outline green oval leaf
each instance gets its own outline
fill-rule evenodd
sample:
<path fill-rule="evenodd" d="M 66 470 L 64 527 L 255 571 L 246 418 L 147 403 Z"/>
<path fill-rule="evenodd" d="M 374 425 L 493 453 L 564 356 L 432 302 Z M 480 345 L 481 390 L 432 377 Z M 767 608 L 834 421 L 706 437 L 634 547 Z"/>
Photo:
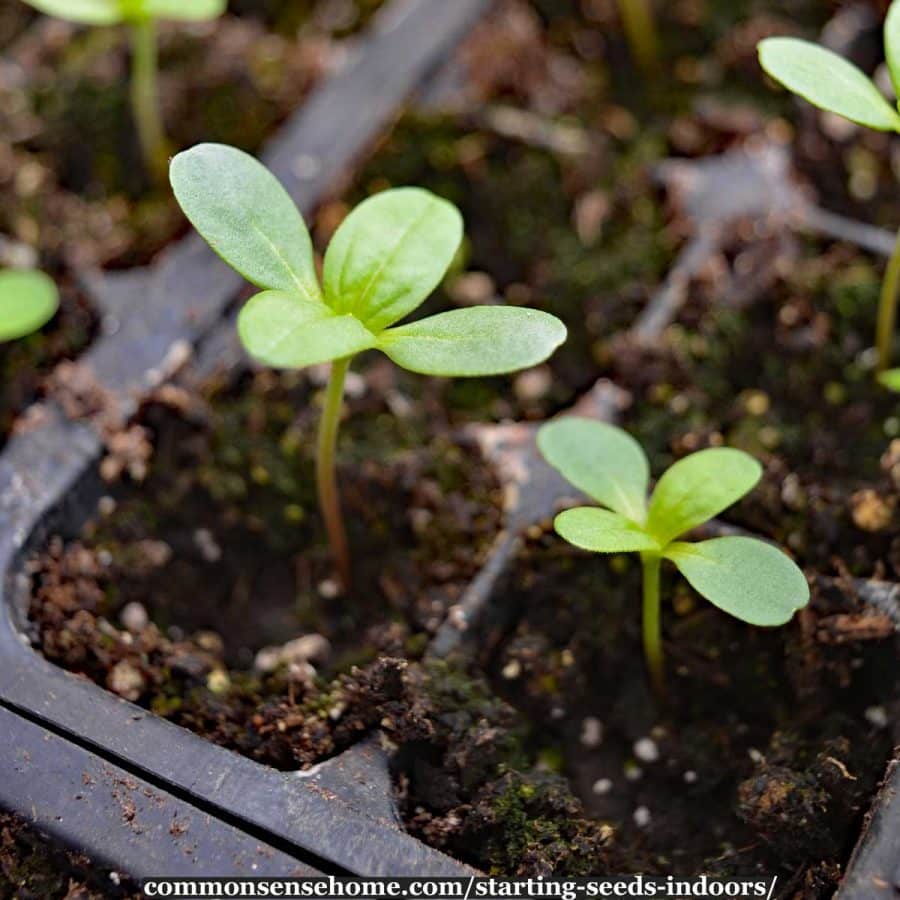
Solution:
<path fill-rule="evenodd" d="M 755 487 L 762 475 L 762 467 L 754 458 L 742 451 L 730 448 L 712 448 L 694 453 L 673 464 L 659 480 L 651 498 L 647 521 L 647 529 L 664 546 L 678 536 L 706 522 L 730 506 Z"/>
<path fill-rule="evenodd" d="M 242 308 L 238 321 L 238 334 L 247 352 L 259 361 L 276 368 L 300 368 L 350 356 L 375 346 L 375 338 L 355 317 L 337 314 L 323 303 L 304 301 L 295 294 L 273 291 L 257 294 Z"/>
<path fill-rule="evenodd" d="M 125 20 L 118 0 L 23 0 L 29 5 L 41 12 L 68 21 L 91 25 L 109 25 L 118 23 Z"/>
<path fill-rule="evenodd" d="M 50 320 L 58 309 L 59 301 L 57 288 L 53 280 L 41 272 L 29 270 L 7 270 L 0 273 L 0 341 L 14 340 L 35 332 Z"/>
<path fill-rule="evenodd" d="M 778 626 L 787 623 L 796 611 L 807 605 L 810 597 L 809 586 L 803 573 L 795 563 L 780 550 L 762 541 L 746 537 L 724 537 L 694 544 L 674 543 L 663 554 L 675 564 L 695 590 L 722 610 L 752 625 L 765 626 Z"/>
<path fill-rule="evenodd" d="M 504 374 L 530 367 L 546 360 L 566 338 L 566 328 L 556 317 L 541 311 L 514 307 L 486 306 L 450 311 L 382 332 L 378 340 L 379 348 L 397 364 L 411 371 L 429 375 L 467 377 Z"/>
<path fill-rule="evenodd" d="M 889 9 L 884 25 L 885 55 L 896 97 L 900 98 L 900 0 L 894 0 Z"/>
<path fill-rule="evenodd" d="M 227 0 L 144 0 L 149 15 L 154 18 L 178 21 L 205 21 L 215 19 L 224 13 L 227 5 Z"/>
<path fill-rule="evenodd" d="M 657 541 L 648 534 L 635 522 L 612 511 L 593 507 L 580 507 L 565 511 L 557 516 L 553 523 L 557 533 L 570 543 L 582 549 L 600 553 L 613 553 L 639 551 L 657 551 L 661 549 Z"/>
<path fill-rule="evenodd" d="M 401 188 L 385 191 L 370 198 L 355 208 L 341 225 L 327 249 L 324 266 L 324 282 L 327 301 L 337 312 L 354 314 L 375 334 L 415 310 L 440 284 L 461 243 L 463 232 L 462 217 L 453 205 L 429 192 L 418 188 Z"/>
<path fill-rule="evenodd" d="M 306 301 L 321 301 L 310 236 L 297 207 L 275 177 L 253 157 L 235 148 L 217 144 L 201 144 L 175 156 L 170 166 L 170 179 L 176 198 L 190 221 L 218 255 L 254 285 L 262 288 L 297 293 Z"/>
<path fill-rule="evenodd" d="M 858 68 L 839 55 L 821 46 L 795 38 L 773 37 L 761 41 L 758 47 L 760 63 L 770 76 L 817 107 L 830 111 L 859 124 L 881 131 L 900 130 L 900 115 L 894 110 L 871 80 Z"/>
<path fill-rule="evenodd" d="M 649 464 L 642 448 L 628 433 L 612 425 L 584 418 L 568 416 L 546 424 L 538 431 L 537 444 L 544 458 L 579 490 L 623 516 L 642 525 L 646 515 L 646 498 L 649 480 Z"/>

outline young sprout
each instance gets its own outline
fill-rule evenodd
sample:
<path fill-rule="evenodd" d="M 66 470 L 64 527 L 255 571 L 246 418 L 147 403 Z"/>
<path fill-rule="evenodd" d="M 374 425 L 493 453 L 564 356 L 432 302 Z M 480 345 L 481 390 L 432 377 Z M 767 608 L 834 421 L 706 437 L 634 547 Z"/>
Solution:
<path fill-rule="evenodd" d="M 900 368 L 888 370 L 880 373 L 879 380 L 883 386 L 895 393 L 900 393 Z"/>
<path fill-rule="evenodd" d="M 796 38 L 775 37 L 762 40 L 758 46 L 760 64 L 772 78 L 817 107 L 874 130 L 900 133 L 900 114 L 885 98 L 873 82 L 857 67 L 839 55 L 821 46 Z M 896 317 L 897 299 L 900 288 L 900 230 L 887 268 L 880 296 L 876 335 L 877 359 L 876 375 L 881 375 L 890 365 Z M 889 9 L 884 25 L 884 45 L 886 58 L 895 94 L 900 95 L 900 0 L 894 0 Z"/>
<path fill-rule="evenodd" d="M 463 225 L 458 209 L 422 188 L 391 189 L 367 199 L 350 213 L 327 247 L 321 285 L 317 274 L 310 235 L 296 206 L 274 176 L 251 156 L 226 145 L 202 144 L 174 157 L 169 175 L 178 202 L 198 231 L 226 262 L 262 291 L 245 304 L 238 321 L 239 336 L 250 355 L 272 367 L 296 369 L 331 361 L 332 369 L 320 426 L 317 459 L 317 482 L 320 504 L 338 570 L 346 588 L 350 580 L 350 559 L 335 478 L 335 452 L 345 377 L 355 354 L 377 348 L 402 367 L 421 374 L 445 376 L 486 376 L 511 372 L 544 362 L 565 339 L 566 329 L 556 317 L 540 311 L 497 305 L 451 311 L 399 326 L 399 322 L 421 305 L 442 280 L 462 241 Z"/>
<path fill-rule="evenodd" d="M 639 65 L 646 72 L 650 72 L 659 65 L 659 45 L 653 11 L 652 0 L 618 0 L 619 11 L 631 51 Z"/>
<path fill-rule="evenodd" d="M 142 156 L 151 175 L 161 181 L 165 176 L 169 151 L 160 109 L 157 80 L 157 53 L 156 24 L 158 20 L 202 21 L 214 19 L 224 12 L 228 0 L 23 0 L 43 13 L 77 23 L 102 26 L 126 23 L 131 32 L 132 54 L 131 103 Z"/>
<path fill-rule="evenodd" d="M 56 284 L 46 275 L 40 271 L 8 269 L 0 272 L 0 341 L 9 341 L 24 337 L 38 330 L 51 319 L 58 309 L 59 301 Z"/>
<path fill-rule="evenodd" d="M 713 518 L 749 492 L 761 478 L 761 466 L 751 456 L 732 448 L 711 448 L 694 453 L 673 464 L 660 478 L 648 504 L 649 463 L 643 449 L 628 433 L 612 425 L 584 418 L 566 417 L 544 425 L 538 433 L 538 446 L 545 459 L 578 489 L 607 508 L 579 507 L 562 512 L 554 521 L 556 532 L 577 547 L 599 553 L 639 552 L 643 570 L 643 646 L 652 684 L 658 696 L 664 696 L 664 669 L 660 619 L 660 571 L 663 558 L 673 562 L 696 591 L 724 611 L 747 623 L 760 626 L 781 626 L 809 602 L 809 589 L 804 574 L 781 550 L 751 537 L 731 536 L 691 543 L 677 539 Z"/>

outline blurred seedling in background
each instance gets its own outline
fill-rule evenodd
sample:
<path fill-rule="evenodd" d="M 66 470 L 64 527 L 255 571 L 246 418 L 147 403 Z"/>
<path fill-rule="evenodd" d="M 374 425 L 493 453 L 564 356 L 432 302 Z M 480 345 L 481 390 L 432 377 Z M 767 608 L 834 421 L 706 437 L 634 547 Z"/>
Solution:
<path fill-rule="evenodd" d="M 662 559 L 671 561 L 697 592 L 722 610 L 747 623 L 760 626 L 777 626 L 787 623 L 809 600 L 809 588 L 804 574 L 792 560 L 780 550 L 764 541 L 744 536 L 727 536 L 691 543 L 676 539 L 721 513 L 755 487 L 763 472 L 758 462 L 744 452 L 729 448 L 713 448 L 696 452 L 673 464 L 661 477 L 648 504 L 649 464 L 642 447 L 626 432 L 614 426 L 585 418 L 566 417 L 544 425 L 538 433 L 538 446 L 545 459 L 573 485 L 606 508 L 578 507 L 559 513 L 554 522 L 557 533 L 574 546 L 597 553 L 640 553 L 643 572 L 643 646 L 652 684 L 660 698 L 666 691 L 660 617 L 660 575 Z"/>
<path fill-rule="evenodd" d="M 169 157 L 169 147 L 162 119 L 158 86 L 157 22 L 161 20 L 204 21 L 216 18 L 225 11 L 227 0 L 23 0 L 41 12 L 76 23 L 99 26 L 124 24 L 130 29 L 132 49 L 131 104 L 142 155 L 148 171 L 158 181 L 164 181 Z"/>
<path fill-rule="evenodd" d="M 651 72 L 658 67 L 660 58 L 659 43 L 655 22 L 652 0 L 617 0 L 619 12 L 631 52 L 638 64 L 645 73 Z"/>
<path fill-rule="evenodd" d="M 25 337 L 35 332 L 45 325 L 55 314 L 59 305 L 58 292 L 54 281 L 42 272 L 31 270 L 8 269 L 0 272 L 0 341 L 5 342 Z"/>
<path fill-rule="evenodd" d="M 332 368 L 318 437 L 317 482 L 320 506 L 339 573 L 346 588 L 350 582 L 350 558 L 336 483 L 335 454 L 345 379 L 353 357 L 362 351 L 379 349 L 401 367 L 421 374 L 452 377 L 498 375 L 530 367 L 546 360 L 567 336 L 561 321 L 542 311 L 496 305 L 454 310 L 403 325 L 395 324 L 418 308 L 440 284 L 462 241 L 463 223 L 457 208 L 425 190 L 414 188 L 387 189 L 358 205 L 337 230 L 325 254 L 322 284 L 318 278 L 310 235 L 296 206 L 276 178 L 253 157 L 226 145 L 202 144 L 174 157 L 169 176 L 179 204 L 198 231 L 224 260 L 263 292 L 252 298 L 241 311 L 238 324 L 240 338 L 251 357 L 276 368 L 298 369 L 331 361 Z"/>
<path fill-rule="evenodd" d="M 772 78 L 817 107 L 874 130 L 900 133 L 900 113 L 887 101 L 873 81 L 854 65 L 834 52 L 816 44 L 795 38 L 773 37 L 761 41 L 758 46 L 760 64 Z M 898 231 L 895 247 L 889 260 L 881 290 L 876 331 L 877 364 L 876 374 L 886 386 L 896 385 L 900 375 L 884 378 L 891 362 L 896 320 L 897 299 L 900 288 L 900 231 Z M 900 0 L 893 0 L 884 23 L 884 46 L 887 63 L 895 93 L 900 95 Z"/>

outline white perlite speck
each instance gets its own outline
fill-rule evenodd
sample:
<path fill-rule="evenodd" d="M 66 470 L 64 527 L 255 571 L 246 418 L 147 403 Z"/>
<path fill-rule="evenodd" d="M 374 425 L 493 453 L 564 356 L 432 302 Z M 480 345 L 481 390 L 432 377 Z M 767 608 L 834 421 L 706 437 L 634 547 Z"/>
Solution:
<path fill-rule="evenodd" d="M 888 716 L 884 706 L 871 706 L 865 710 L 864 716 L 869 723 L 877 728 L 882 729 L 886 728 L 888 724 Z"/>
<path fill-rule="evenodd" d="M 686 784 L 693 784 L 697 782 L 698 776 L 696 772 L 692 770 L 684 771 L 683 778 Z"/>
<path fill-rule="evenodd" d="M 592 788 L 592 792 L 597 795 L 607 795 L 612 789 L 613 783 L 609 778 L 601 778 L 594 782 Z"/>
<path fill-rule="evenodd" d="M 633 751 L 636 758 L 640 761 L 646 763 L 652 763 L 658 761 L 660 755 L 658 746 L 652 738 L 644 737 L 635 742 L 633 746 Z"/>
<path fill-rule="evenodd" d="M 633 818 L 636 825 L 640 828 L 646 828 L 650 823 L 652 817 L 649 809 L 645 806 L 641 806 L 634 810 Z"/>
<path fill-rule="evenodd" d="M 582 722 L 580 741 L 583 746 L 589 749 L 597 748 L 602 742 L 604 735 L 604 727 L 602 722 L 595 717 L 586 717 Z"/>

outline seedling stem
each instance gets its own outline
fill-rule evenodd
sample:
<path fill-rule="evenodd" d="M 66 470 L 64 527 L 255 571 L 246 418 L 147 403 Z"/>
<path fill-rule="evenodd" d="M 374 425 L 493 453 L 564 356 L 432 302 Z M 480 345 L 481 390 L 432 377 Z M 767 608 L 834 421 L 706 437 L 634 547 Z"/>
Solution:
<path fill-rule="evenodd" d="M 659 44 L 657 36 L 651 0 L 618 0 L 620 14 L 631 51 L 643 72 L 652 72 L 659 64 Z"/>
<path fill-rule="evenodd" d="M 351 570 L 349 549 L 336 480 L 335 459 L 336 445 L 340 422 L 345 381 L 351 360 L 350 357 L 333 361 L 327 389 L 325 405 L 320 422 L 318 440 L 317 467 L 317 484 L 320 507 L 340 580 L 345 591 L 349 589 L 351 581 Z"/>
<path fill-rule="evenodd" d="M 877 362 L 876 374 L 880 375 L 891 366 L 892 348 L 895 325 L 898 294 L 900 290 L 900 231 L 898 231 L 894 249 L 889 260 L 882 285 L 878 314 L 876 332 Z"/>
<path fill-rule="evenodd" d="M 659 700 L 664 700 L 666 695 L 664 662 L 661 635 L 660 606 L 660 582 L 661 556 L 654 553 L 641 553 L 643 573 L 643 646 L 652 688 Z"/>
<path fill-rule="evenodd" d="M 164 179 L 167 168 L 168 150 L 160 109 L 158 85 L 158 53 L 155 21 L 147 16 L 133 22 L 131 26 L 133 65 L 131 88 L 131 102 L 142 155 L 149 171 L 155 180 Z"/>

